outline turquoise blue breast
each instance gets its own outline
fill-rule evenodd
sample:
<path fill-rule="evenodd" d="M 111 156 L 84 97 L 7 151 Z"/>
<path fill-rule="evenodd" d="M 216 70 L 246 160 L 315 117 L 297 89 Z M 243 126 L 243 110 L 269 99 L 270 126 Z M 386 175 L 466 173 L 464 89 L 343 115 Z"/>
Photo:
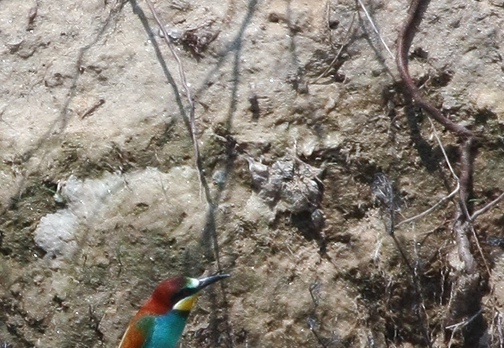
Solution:
<path fill-rule="evenodd" d="M 152 334 L 148 338 L 143 347 L 146 348 L 176 348 L 185 326 L 188 315 L 188 313 L 174 310 L 165 315 L 156 317 L 155 320 Z"/>

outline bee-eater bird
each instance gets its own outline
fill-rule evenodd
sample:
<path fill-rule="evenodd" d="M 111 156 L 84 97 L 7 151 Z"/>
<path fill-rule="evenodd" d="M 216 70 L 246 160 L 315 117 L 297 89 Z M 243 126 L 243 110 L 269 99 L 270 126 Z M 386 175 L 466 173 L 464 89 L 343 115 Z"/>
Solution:
<path fill-rule="evenodd" d="M 184 277 L 180 277 L 168 279 L 160 283 L 155 289 L 152 295 L 133 318 L 130 322 L 128 327 L 119 345 L 119 348 L 176 348 L 178 342 L 181 336 L 191 309 L 196 301 L 199 292 L 204 288 L 222 279 L 229 277 L 229 274 L 219 274 L 208 277 L 199 279 Z"/>

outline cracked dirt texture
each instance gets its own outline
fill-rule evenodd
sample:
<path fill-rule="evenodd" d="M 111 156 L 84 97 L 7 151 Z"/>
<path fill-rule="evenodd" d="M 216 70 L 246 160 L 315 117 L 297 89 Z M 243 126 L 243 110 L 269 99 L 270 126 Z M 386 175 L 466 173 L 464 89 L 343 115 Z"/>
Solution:
<path fill-rule="evenodd" d="M 176 64 L 145 1 L 90 0 L 85 2 L 1 0 L 0 5 L 0 307 L 0 344 L 15 347 L 116 347 L 129 320 L 159 281 L 180 274 L 197 277 L 220 268 L 233 276 L 203 294 L 189 320 L 180 347 L 426 347 L 426 333 L 435 347 L 501 347 L 504 343 L 504 202 L 474 222 L 482 254 L 470 236 L 482 278 L 480 310 L 450 328 L 447 319 L 452 289 L 460 262 L 451 229 L 455 201 L 449 201 L 423 218 L 396 228 L 395 236 L 415 270 L 413 275 L 390 236 L 370 190 L 375 173 L 384 172 L 394 183 L 402 203 L 399 221 L 425 211 L 456 187 L 425 114 L 405 101 L 395 63 L 396 40 L 409 6 L 407 0 L 363 1 L 392 55 L 384 47 L 358 3 L 352 0 L 324 1 L 211 1 L 169 0 L 152 2 L 172 36 L 182 37 L 175 45 L 195 101 L 196 131 L 208 193 L 200 186 L 187 120 L 189 110 Z M 477 209 L 504 191 L 504 1 L 430 1 L 410 50 L 410 72 L 426 96 L 449 117 L 483 135 L 475 162 L 473 203 Z M 290 211 L 288 204 L 279 209 L 263 199 L 249 170 L 250 159 L 268 166 L 292 157 L 315 168 L 326 168 L 320 184 L 324 226 L 310 224 L 312 211 Z M 437 131 L 453 166 L 458 170 L 457 139 L 437 125 Z M 207 42 L 200 52 L 191 47 L 195 37 Z M 208 207 L 207 193 L 214 204 Z"/>

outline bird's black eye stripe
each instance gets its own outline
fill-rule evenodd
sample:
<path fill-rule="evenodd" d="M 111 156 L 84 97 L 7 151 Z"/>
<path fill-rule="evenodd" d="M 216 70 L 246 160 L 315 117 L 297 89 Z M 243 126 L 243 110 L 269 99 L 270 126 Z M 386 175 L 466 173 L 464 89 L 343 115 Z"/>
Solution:
<path fill-rule="evenodd" d="M 172 300 L 173 304 L 175 304 L 181 300 L 192 295 L 196 294 L 198 291 L 198 289 L 194 288 L 183 288 L 172 296 Z"/>

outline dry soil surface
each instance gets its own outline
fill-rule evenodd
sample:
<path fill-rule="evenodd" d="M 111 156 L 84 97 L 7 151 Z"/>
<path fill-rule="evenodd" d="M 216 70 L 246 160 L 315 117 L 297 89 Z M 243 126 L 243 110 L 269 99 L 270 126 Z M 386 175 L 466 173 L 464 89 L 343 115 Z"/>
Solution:
<path fill-rule="evenodd" d="M 181 61 L 187 86 L 194 101 L 194 135 L 201 153 L 198 172 L 190 128 L 191 109 L 178 66 L 145 1 L 95 0 L 86 1 L 0 0 L 0 347 L 116 347 L 130 318 L 160 280 L 180 274 L 196 277 L 221 270 L 233 276 L 203 293 L 185 331 L 180 347 L 428 347 L 502 347 L 504 343 L 504 202 L 479 217 L 469 237 L 480 275 L 477 295 L 458 303 L 464 287 L 457 280 L 463 271 L 452 229 L 457 194 L 443 201 L 458 186 L 442 151 L 458 174 L 458 139 L 436 123 L 434 129 L 427 115 L 405 98 L 395 63 L 396 40 L 408 12 L 408 0 L 363 0 L 367 14 L 355 0 L 306 1 L 290 0 L 160 0 L 153 2 Z M 410 71 L 423 94 L 452 119 L 481 135 L 474 163 L 474 191 L 470 202 L 475 210 L 498 197 L 504 191 L 504 2 L 500 0 L 429 1 L 410 50 Z M 378 172 L 388 176 L 396 196 L 394 214 L 378 204 L 370 188 Z M 441 202 L 424 217 L 399 225 L 390 236 L 391 219 L 397 224 Z"/>

